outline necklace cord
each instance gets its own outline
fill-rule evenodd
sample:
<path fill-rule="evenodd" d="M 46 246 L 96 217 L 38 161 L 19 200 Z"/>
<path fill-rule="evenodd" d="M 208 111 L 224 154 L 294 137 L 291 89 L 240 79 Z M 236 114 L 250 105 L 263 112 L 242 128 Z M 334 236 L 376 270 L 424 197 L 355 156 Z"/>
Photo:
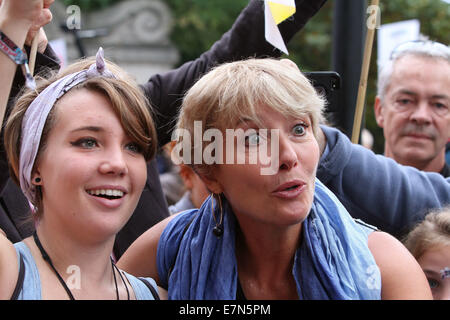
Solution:
<path fill-rule="evenodd" d="M 127 295 L 127 300 L 130 300 L 130 293 L 127 285 L 122 275 L 122 273 L 115 264 L 114 264 L 112 259 L 111 259 L 113 267 L 116 269 L 119 274 L 120 277 L 126 289 Z M 117 289 L 117 283 L 116 285 L 116 291 Z"/>
<path fill-rule="evenodd" d="M 36 231 L 33 234 L 33 239 L 41 254 L 43 259 L 47 262 L 52 269 L 71 300 L 75 300 L 75 299 L 71 291 L 68 287 L 64 280 L 54 266 L 50 257 L 43 247 L 40 241 Z M 125 286 L 127 293 L 127 297 L 130 301 L 130 294 L 127 286 L 124 280 L 120 271 L 111 258 L 111 262 L 114 279 L 117 300 L 119 300 L 119 295 L 117 282 L 114 267 L 117 271 L 121 279 Z"/>
<path fill-rule="evenodd" d="M 111 264 L 113 275 L 114 282 L 116 291 L 116 299 L 119 300 L 119 296 L 118 287 L 117 283 L 116 276 L 114 268 L 115 265 L 111 257 Z"/>
<path fill-rule="evenodd" d="M 33 237 L 36 244 L 41 253 L 42 257 L 50 266 L 54 272 L 63 287 L 67 293 L 70 299 L 71 300 L 75 300 L 73 295 L 70 290 L 67 286 L 64 280 L 60 275 L 54 266 L 49 256 L 43 247 L 37 235 L 37 234 L 36 230 L 33 234 Z"/>

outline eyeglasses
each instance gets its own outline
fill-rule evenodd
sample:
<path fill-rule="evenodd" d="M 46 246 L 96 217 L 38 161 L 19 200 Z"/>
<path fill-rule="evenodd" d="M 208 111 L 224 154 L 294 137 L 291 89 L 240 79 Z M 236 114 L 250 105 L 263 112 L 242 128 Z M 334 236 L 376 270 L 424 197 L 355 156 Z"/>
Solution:
<path fill-rule="evenodd" d="M 450 59 L 450 47 L 442 43 L 434 41 L 426 40 L 415 40 L 411 41 L 408 41 L 400 44 L 391 51 L 390 60 L 395 60 L 401 53 L 405 52 L 422 53 L 434 55 L 441 56 L 446 59 Z"/>

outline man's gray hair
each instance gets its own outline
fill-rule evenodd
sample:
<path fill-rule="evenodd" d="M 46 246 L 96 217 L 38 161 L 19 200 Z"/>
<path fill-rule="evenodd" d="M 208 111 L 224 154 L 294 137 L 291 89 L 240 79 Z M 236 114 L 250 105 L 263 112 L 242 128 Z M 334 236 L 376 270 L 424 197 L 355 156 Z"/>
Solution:
<path fill-rule="evenodd" d="M 391 54 L 390 59 L 382 66 L 378 77 L 377 90 L 377 94 L 383 102 L 386 90 L 389 85 L 392 74 L 396 61 L 405 56 L 409 55 L 434 59 L 443 59 L 450 63 L 450 47 L 440 43 L 428 40 L 424 41 L 415 41 L 407 42 L 398 46 Z"/>

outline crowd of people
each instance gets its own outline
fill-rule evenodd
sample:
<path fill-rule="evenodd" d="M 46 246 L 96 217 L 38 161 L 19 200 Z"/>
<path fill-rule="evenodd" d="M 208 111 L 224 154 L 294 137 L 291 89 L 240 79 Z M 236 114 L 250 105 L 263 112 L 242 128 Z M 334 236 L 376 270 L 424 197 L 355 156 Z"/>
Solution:
<path fill-rule="evenodd" d="M 383 128 L 386 142 L 384 155 L 377 155 L 367 148 L 352 143 L 342 132 L 324 124 L 324 99 L 291 60 L 278 60 L 281 53 L 264 40 L 264 2 L 251 0 L 228 32 L 200 57 L 166 73 L 152 76 L 147 83 L 139 85 L 119 67 L 105 58 L 101 47 L 95 57 L 86 58 L 61 70 L 41 28 L 51 21 L 51 0 L 1 0 L 0 11 L 1 50 L 0 117 L 2 124 L 0 152 L 0 299 L 312 299 L 450 299 L 450 177 L 445 158 L 450 126 L 450 47 L 433 41 L 408 42 L 395 49 L 379 76 L 378 93 L 374 106 L 377 123 Z M 168 204 L 155 157 L 160 149 L 167 147 L 184 190 Z M 296 1 L 296 14 L 278 26 L 287 43 L 327 1 Z M 27 65 L 27 53 L 33 38 L 39 41 L 34 80 Z"/>

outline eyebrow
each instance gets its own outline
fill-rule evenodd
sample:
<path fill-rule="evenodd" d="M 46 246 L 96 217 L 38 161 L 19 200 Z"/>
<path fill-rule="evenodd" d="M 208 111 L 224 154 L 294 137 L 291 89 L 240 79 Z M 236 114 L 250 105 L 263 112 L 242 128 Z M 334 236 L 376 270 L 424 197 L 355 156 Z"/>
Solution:
<path fill-rule="evenodd" d="M 407 90 L 408 89 L 402 89 L 398 91 L 397 90 L 396 94 L 405 94 L 414 96 L 418 96 L 417 95 L 415 92 Z"/>
<path fill-rule="evenodd" d="M 423 272 L 430 275 L 434 276 L 438 276 L 441 275 L 437 272 L 432 270 L 427 269 L 423 269 Z"/>
<path fill-rule="evenodd" d="M 440 95 L 434 95 L 430 98 L 435 99 L 449 99 L 450 97 L 448 95 L 442 94 L 438 94 Z"/>
<path fill-rule="evenodd" d="M 413 96 L 417 96 L 417 93 L 410 91 L 406 89 L 402 89 L 395 93 L 397 94 L 404 94 Z M 450 97 L 448 95 L 444 94 L 436 94 L 431 96 L 432 99 L 449 99 Z"/>
<path fill-rule="evenodd" d="M 87 131 L 100 132 L 104 130 L 100 127 L 94 126 L 82 126 L 84 127 L 80 127 L 73 130 L 71 132 Z"/>

